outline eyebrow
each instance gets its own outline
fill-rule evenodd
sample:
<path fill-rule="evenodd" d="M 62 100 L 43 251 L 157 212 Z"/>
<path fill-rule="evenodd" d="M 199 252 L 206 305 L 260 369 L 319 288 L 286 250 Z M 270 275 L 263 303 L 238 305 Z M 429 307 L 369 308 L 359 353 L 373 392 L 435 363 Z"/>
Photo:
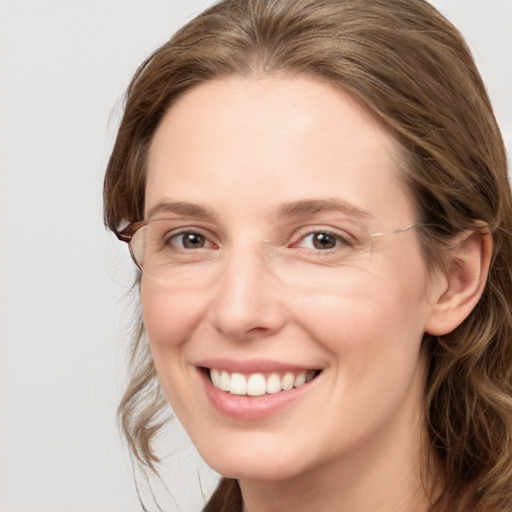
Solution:
<path fill-rule="evenodd" d="M 338 198 L 332 198 L 330 199 L 310 199 L 287 202 L 282 203 L 277 209 L 277 218 L 295 218 L 306 217 L 321 213 L 337 212 L 363 219 L 371 218 L 374 216 L 364 210 Z M 218 217 L 213 210 L 205 206 L 199 204 L 186 202 L 162 200 L 149 209 L 147 215 L 147 219 L 151 219 L 159 214 L 175 214 L 199 218 L 206 220 L 213 220 Z"/>
<path fill-rule="evenodd" d="M 147 219 L 150 219 L 159 214 L 165 213 L 169 214 L 172 213 L 180 215 L 201 218 L 206 220 L 216 218 L 215 213 L 209 208 L 198 204 L 186 202 L 172 202 L 165 200 L 161 200 L 147 211 Z"/>
<path fill-rule="evenodd" d="M 278 218 L 305 217 L 321 213 L 338 212 L 363 219 L 374 217 L 369 212 L 364 210 L 338 198 L 332 198 L 330 199 L 314 199 L 302 200 L 290 202 L 286 202 L 279 206 L 277 213 Z"/>

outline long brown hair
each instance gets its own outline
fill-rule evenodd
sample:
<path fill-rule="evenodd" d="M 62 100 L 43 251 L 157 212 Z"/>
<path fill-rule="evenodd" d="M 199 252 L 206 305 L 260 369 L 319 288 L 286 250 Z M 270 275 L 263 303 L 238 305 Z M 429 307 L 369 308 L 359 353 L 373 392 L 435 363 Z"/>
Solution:
<path fill-rule="evenodd" d="M 468 318 L 449 335 L 425 338 L 429 354 L 429 370 L 425 388 L 426 425 L 437 476 L 442 474 L 431 511 L 442 512 L 466 510 L 503 512 L 512 510 L 512 205 L 504 145 L 483 84 L 467 46 L 458 31 L 425 0 L 223 0 L 189 23 L 141 65 L 128 88 L 124 114 L 105 178 L 104 213 L 106 226 L 115 231 L 123 222 L 143 219 L 145 175 L 148 148 L 159 123 L 171 104 L 188 89 L 214 78 L 275 74 L 306 75 L 325 81 L 356 97 L 375 117 L 392 131 L 404 152 L 403 178 L 415 200 L 423 225 L 420 234 L 426 259 L 433 266 L 440 265 L 448 239 L 479 221 L 488 224 L 494 243 L 490 272 L 483 296 Z M 165 400 L 160 390 L 141 324 L 133 337 L 131 379 L 118 410 L 121 424 L 135 459 L 154 470 L 158 460 L 151 443 L 162 425 Z M 236 508 L 237 486 L 225 480 L 215 495 L 217 502 Z"/>

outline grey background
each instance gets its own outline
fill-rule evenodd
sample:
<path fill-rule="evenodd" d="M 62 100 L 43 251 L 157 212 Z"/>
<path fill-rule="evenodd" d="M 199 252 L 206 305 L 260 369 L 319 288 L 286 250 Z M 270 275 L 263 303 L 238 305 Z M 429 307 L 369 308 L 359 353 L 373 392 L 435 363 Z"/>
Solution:
<path fill-rule="evenodd" d="M 129 459 L 116 430 L 115 410 L 125 379 L 125 356 L 131 315 L 127 296 L 133 270 L 125 248 L 101 227 L 101 181 L 119 118 L 119 101 L 136 66 L 174 31 L 212 1 L 156 0 L 0 0 L 0 235 L 1 239 L 0 452 L 0 512 L 127 512 L 139 510 Z M 512 0 L 437 0 L 433 2 L 465 33 L 487 84 L 510 152 L 512 144 Z M 173 442 L 164 446 L 168 457 L 164 478 L 174 498 L 158 488 L 168 511 L 200 509 L 202 488 L 207 495 L 215 485 L 215 474 L 197 462 L 197 456 L 177 426 L 171 430 Z"/>

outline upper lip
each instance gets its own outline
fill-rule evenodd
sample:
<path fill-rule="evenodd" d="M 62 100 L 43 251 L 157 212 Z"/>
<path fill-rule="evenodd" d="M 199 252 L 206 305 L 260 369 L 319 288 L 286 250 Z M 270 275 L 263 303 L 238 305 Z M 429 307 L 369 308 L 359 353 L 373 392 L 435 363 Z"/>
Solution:
<path fill-rule="evenodd" d="M 232 373 L 236 372 L 244 374 L 276 372 L 299 372 L 311 370 L 317 370 L 322 369 L 316 366 L 291 363 L 272 360 L 262 359 L 236 360 L 217 358 L 219 359 L 208 359 L 198 362 L 196 366 L 204 368 L 222 370 Z"/>

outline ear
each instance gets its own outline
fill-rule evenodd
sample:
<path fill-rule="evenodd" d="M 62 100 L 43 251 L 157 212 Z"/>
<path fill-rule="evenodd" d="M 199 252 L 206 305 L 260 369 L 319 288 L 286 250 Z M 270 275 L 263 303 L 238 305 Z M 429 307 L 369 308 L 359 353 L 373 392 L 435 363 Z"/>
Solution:
<path fill-rule="evenodd" d="M 432 296 L 431 311 L 424 330 L 431 335 L 439 336 L 446 334 L 452 331 L 464 321 L 476 305 L 482 294 L 486 283 L 492 252 L 492 236 L 486 227 L 475 231 L 467 231 L 458 236 L 452 249 L 449 250 L 446 270 L 442 277 L 432 288 Z"/>

